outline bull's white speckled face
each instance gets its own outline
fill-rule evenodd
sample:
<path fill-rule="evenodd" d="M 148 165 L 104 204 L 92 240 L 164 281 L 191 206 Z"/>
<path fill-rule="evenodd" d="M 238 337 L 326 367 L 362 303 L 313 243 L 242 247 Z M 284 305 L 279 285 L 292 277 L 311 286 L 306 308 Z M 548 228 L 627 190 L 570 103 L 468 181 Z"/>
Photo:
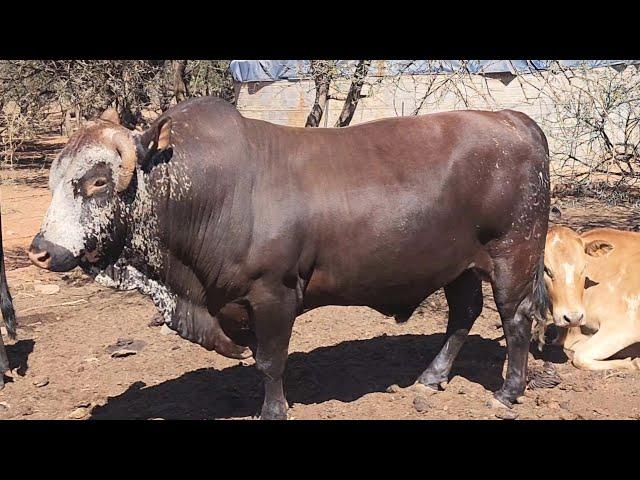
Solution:
<path fill-rule="evenodd" d="M 65 257 L 64 266 L 73 268 L 83 258 L 90 261 L 100 258 L 103 250 L 112 236 L 113 226 L 119 207 L 120 200 L 115 189 L 115 181 L 121 165 L 121 158 L 116 150 L 98 142 L 87 142 L 83 145 L 73 137 L 68 146 L 52 164 L 49 181 L 52 198 L 41 227 L 38 241 L 46 246 L 50 254 L 49 262 L 54 265 L 57 260 L 56 255 Z"/>
<path fill-rule="evenodd" d="M 148 240 L 155 234 L 154 221 L 148 214 L 153 209 L 152 201 L 143 189 L 142 172 L 136 169 L 141 159 L 146 159 L 170 147 L 171 119 L 167 117 L 143 134 L 131 132 L 120 125 L 114 111 L 107 110 L 100 119 L 92 122 L 72 136 L 62 153 L 54 162 L 50 172 L 49 185 L 52 195 L 52 200 L 41 227 L 39 234 L 34 237 L 29 253 L 30 260 L 39 267 L 57 271 L 67 271 L 82 263 L 100 264 L 118 257 L 124 247 L 128 227 L 125 217 L 129 218 L 137 207 L 136 226 L 131 237 L 144 253 L 150 250 L 147 246 Z M 128 190 L 131 180 L 137 172 L 137 189 Z"/>
<path fill-rule="evenodd" d="M 113 190 L 113 183 L 120 161 L 118 154 L 102 146 L 92 146 L 81 150 L 72 158 L 63 158 L 58 165 L 51 166 L 50 187 L 52 194 L 52 201 L 47 212 L 41 228 L 41 233 L 46 240 L 67 249 L 75 256 L 80 256 L 86 251 L 87 241 L 101 234 L 113 215 L 116 200 Z"/>

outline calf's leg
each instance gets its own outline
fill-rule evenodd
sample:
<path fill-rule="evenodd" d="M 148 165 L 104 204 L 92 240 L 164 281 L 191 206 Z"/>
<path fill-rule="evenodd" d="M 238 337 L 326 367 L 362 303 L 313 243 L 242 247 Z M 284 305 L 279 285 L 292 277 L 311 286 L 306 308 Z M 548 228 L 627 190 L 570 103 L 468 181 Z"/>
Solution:
<path fill-rule="evenodd" d="M 438 389 L 441 383 L 447 381 L 452 365 L 468 335 L 470 330 L 483 309 L 482 282 L 472 271 L 467 270 L 452 282 L 444 287 L 445 294 L 449 307 L 449 317 L 443 346 L 439 352 L 419 378 L 419 382 L 433 389 Z"/>
<path fill-rule="evenodd" d="M 588 335 L 583 334 L 580 327 L 567 327 L 565 328 L 558 328 L 559 332 L 558 336 L 552 343 L 553 346 L 560 346 L 568 350 L 574 350 L 577 344 L 585 341 L 592 337 Z"/>
<path fill-rule="evenodd" d="M 585 342 L 576 345 L 572 361 L 573 365 L 580 369 L 591 370 L 623 369 L 630 370 L 640 370 L 640 359 L 633 359 L 629 358 L 606 360 L 608 358 L 629 346 L 640 341 L 640 332 L 625 327 L 625 323 L 621 323 L 612 328 L 603 327 Z"/>

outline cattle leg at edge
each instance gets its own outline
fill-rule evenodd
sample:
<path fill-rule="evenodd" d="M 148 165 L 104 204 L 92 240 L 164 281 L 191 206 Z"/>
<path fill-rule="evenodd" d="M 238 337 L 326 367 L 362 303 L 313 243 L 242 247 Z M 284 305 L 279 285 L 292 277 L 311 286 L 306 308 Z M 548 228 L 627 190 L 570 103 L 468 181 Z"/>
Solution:
<path fill-rule="evenodd" d="M 0 309 L 10 338 L 15 338 L 16 334 L 16 324 L 15 313 L 11 296 L 8 287 L 5 270 L 4 259 L 4 255 L 2 243 L 2 224 L 0 215 Z M 3 373 L 11 369 L 3 341 L 0 334 L 0 391 L 4 386 Z"/>

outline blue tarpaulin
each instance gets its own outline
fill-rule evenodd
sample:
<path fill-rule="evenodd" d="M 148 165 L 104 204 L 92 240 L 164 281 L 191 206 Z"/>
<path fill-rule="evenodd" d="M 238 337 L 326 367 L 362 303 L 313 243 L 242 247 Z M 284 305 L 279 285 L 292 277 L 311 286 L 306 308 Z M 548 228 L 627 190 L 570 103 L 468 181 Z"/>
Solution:
<path fill-rule="evenodd" d="M 378 72 L 377 61 L 373 64 L 370 70 L 370 74 L 394 75 L 400 73 L 413 74 L 450 73 L 466 69 L 468 73 L 481 74 L 510 73 L 514 74 L 547 69 L 552 61 L 548 60 L 472 60 L 463 62 L 459 60 L 390 60 L 384 62 L 385 72 Z M 242 83 L 249 82 L 286 80 L 297 80 L 310 77 L 310 60 L 232 60 L 230 69 L 235 80 Z M 598 67 L 631 64 L 640 64 L 640 60 L 564 60 L 558 62 L 565 67 L 577 67 L 583 64 L 592 68 Z M 352 71 L 357 61 L 351 60 L 338 61 L 338 68 L 346 71 Z"/>

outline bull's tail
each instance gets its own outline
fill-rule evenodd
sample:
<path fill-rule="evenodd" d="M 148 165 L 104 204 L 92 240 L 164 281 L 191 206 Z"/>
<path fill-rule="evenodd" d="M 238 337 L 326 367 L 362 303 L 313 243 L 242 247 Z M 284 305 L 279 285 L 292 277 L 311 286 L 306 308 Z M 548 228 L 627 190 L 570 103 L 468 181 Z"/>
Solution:
<path fill-rule="evenodd" d="M 0 219 L 0 310 L 4 319 L 9 336 L 13 339 L 16 337 L 16 321 L 12 298 L 9 291 L 6 277 L 4 259 L 4 254 L 2 246 L 2 233 L 1 216 Z"/>
<path fill-rule="evenodd" d="M 544 256 L 542 256 L 535 273 L 531 298 L 532 306 L 532 314 L 534 323 L 533 330 L 533 341 L 536 341 L 539 350 L 541 350 L 545 342 L 544 337 L 545 333 L 547 316 L 550 309 L 550 301 L 544 278 Z"/>
<path fill-rule="evenodd" d="M 535 314 L 542 319 L 546 319 L 550 306 L 550 302 L 548 293 L 544 279 L 544 257 L 541 257 L 538 267 L 535 273 L 533 287 L 532 298 Z"/>

